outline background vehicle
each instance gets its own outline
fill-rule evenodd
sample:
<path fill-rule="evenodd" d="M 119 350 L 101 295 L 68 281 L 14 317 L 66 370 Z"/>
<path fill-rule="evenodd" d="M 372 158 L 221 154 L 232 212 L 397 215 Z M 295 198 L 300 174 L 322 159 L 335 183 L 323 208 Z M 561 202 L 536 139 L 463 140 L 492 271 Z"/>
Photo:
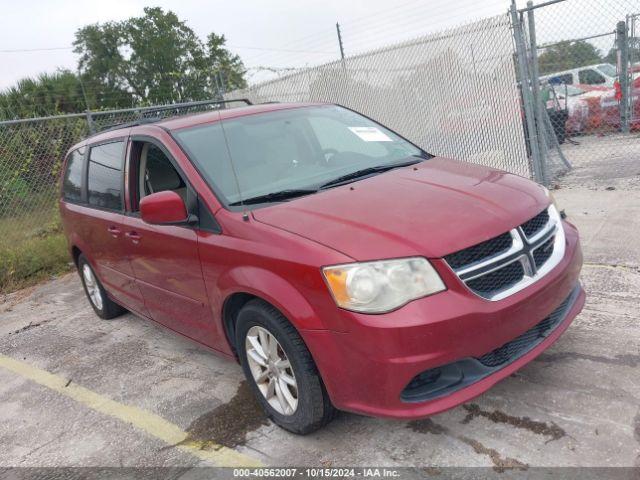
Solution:
<path fill-rule="evenodd" d="M 571 85 L 581 84 L 586 85 L 597 85 L 613 87 L 617 77 L 616 66 L 606 63 L 580 67 L 573 69 L 561 71 L 545 75 L 540 77 L 541 82 L 556 83 Z"/>
<path fill-rule="evenodd" d="M 602 121 L 602 110 L 601 99 L 613 90 L 602 86 L 580 85 L 571 85 L 552 83 L 542 87 L 543 97 L 552 122 L 557 130 L 559 123 L 565 121 L 565 131 L 570 134 L 576 134 L 585 133 L 601 127 Z M 565 118 L 551 112 L 566 111 Z"/>
<path fill-rule="evenodd" d="M 397 418 L 419 418 L 446 410 L 472 398 L 536 357 L 559 337 L 582 308 L 585 295 L 577 279 L 583 262 L 576 228 L 564 221 L 547 190 L 524 178 L 496 170 L 432 156 L 373 120 L 333 104 L 265 104 L 122 127 L 91 137 L 72 148 L 64 167 L 60 207 L 65 233 L 90 302 L 100 318 L 114 318 L 126 308 L 240 362 L 250 385 L 268 415 L 282 428 L 305 434 L 329 422 L 337 408 L 364 414 Z"/>

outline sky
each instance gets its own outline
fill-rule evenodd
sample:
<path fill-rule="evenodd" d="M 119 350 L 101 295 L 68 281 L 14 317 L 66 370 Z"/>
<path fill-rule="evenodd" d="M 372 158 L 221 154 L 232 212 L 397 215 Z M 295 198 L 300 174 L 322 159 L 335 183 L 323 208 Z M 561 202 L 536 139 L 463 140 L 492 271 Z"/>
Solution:
<path fill-rule="evenodd" d="M 249 82 L 256 82 L 290 69 L 336 60 L 339 54 L 335 23 L 341 23 L 345 53 L 349 55 L 493 15 L 506 13 L 510 0 L 244 0 L 229 1 L 163 0 L 87 0 L 83 1 L 59 0 L 0 0 L 0 83 L 0 90 L 13 85 L 18 79 L 44 72 L 52 72 L 59 68 L 76 69 L 76 56 L 70 49 L 76 30 L 84 25 L 122 19 L 140 15 L 145 6 L 159 6 L 173 11 L 203 39 L 211 32 L 225 35 L 229 49 L 240 55 L 249 71 Z M 579 33 L 593 34 L 609 31 L 617 12 L 604 13 L 608 4 L 640 7 L 640 0 L 567 0 L 565 5 L 547 7 L 549 20 L 542 27 L 553 27 L 549 39 L 573 27 Z M 600 40 L 603 50 L 611 43 L 611 39 Z M 576 9 L 581 3 L 590 7 Z M 518 5 L 523 7 L 524 1 L 518 0 Z"/>
<path fill-rule="evenodd" d="M 339 55 L 335 23 L 340 22 L 343 26 L 345 50 L 347 54 L 399 38 L 407 37 L 424 29 L 422 22 L 446 27 L 449 22 L 477 18 L 506 11 L 509 0 L 454 0 L 458 5 L 450 9 L 446 2 L 438 0 L 400 0 L 393 2 L 386 0 L 324 0 L 320 1 L 284 0 L 197 1 L 193 0 L 86 0 L 81 2 L 68 0 L 0 0 L 2 15 L 0 19 L 0 90 L 10 86 L 19 78 L 36 75 L 44 71 L 52 72 L 59 67 L 76 69 L 76 57 L 70 49 L 76 30 L 84 25 L 122 19 L 142 14 L 144 6 L 159 6 L 173 11 L 203 39 L 210 31 L 225 35 L 230 49 L 241 56 L 248 67 L 254 67 L 250 74 L 260 76 L 261 68 L 275 67 L 279 69 L 332 60 Z M 384 31 L 384 37 L 375 33 Z M 13 51 L 33 49 L 38 51 Z"/>

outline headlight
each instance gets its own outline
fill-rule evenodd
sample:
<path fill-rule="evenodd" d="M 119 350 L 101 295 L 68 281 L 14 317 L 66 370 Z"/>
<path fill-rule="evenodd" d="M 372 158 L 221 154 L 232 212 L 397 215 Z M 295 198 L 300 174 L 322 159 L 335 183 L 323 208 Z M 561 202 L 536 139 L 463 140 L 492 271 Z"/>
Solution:
<path fill-rule="evenodd" d="M 432 265 L 423 257 L 410 258 L 348 264 L 326 267 L 322 270 L 331 293 L 338 306 L 349 310 L 368 313 L 383 313 L 397 308 L 412 300 L 442 291 L 446 289 L 444 284 Z"/>

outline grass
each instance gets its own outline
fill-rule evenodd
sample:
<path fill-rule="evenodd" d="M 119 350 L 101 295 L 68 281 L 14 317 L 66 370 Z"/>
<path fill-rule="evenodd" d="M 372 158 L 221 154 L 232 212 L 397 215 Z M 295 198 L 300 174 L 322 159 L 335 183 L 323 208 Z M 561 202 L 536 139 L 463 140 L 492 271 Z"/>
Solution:
<path fill-rule="evenodd" d="M 57 214 L 48 210 L 37 212 L 31 212 L 20 217 L 4 218 L 0 219 L 0 293 L 5 294 L 40 282 L 50 277 L 70 270 L 70 260 L 66 239 L 63 234 Z"/>

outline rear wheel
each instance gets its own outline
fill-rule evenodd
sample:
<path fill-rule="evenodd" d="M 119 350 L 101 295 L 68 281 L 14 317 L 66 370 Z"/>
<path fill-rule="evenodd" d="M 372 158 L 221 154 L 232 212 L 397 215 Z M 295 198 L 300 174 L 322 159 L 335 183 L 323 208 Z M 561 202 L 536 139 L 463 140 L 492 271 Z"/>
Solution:
<path fill-rule="evenodd" d="M 111 319 L 120 315 L 126 312 L 124 308 L 112 301 L 107 295 L 105 291 L 87 260 L 82 253 L 78 258 L 78 268 L 85 292 L 93 309 L 98 316 L 103 319 Z"/>
<path fill-rule="evenodd" d="M 260 300 L 252 300 L 241 309 L 238 315 L 236 330 L 236 345 L 244 372 L 254 392 L 267 414 L 276 424 L 289 431 L 300 434 L 311 433 L 328 423 L 335 416 L 335 409 L 331 403 L 311 355 L 303 341 L 295 329 L 279 311 L 270 305 Z"/>

